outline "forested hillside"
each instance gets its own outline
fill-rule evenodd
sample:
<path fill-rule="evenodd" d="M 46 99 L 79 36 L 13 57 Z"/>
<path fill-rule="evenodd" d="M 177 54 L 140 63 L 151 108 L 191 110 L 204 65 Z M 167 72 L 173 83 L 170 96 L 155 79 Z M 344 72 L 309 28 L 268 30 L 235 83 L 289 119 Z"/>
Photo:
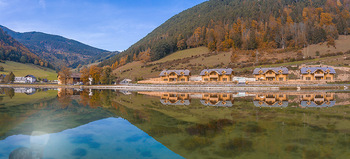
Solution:
<path fill-rule="evenodd" d="M 41 58 L 29 51 L 29 49 L 24 46 L 20 43 L 7 34 L 0 28 L 0 60 L 5 61 L 5 60 L 18 62 L 25 63 L 31 63 L 33 64 L 51 68 L 55 68 L 50 63 L 46 61 L 41 59 Z"/>
<path fill-rule="evenodd" d="M 0 25 L 0 29 L 1 28 L 11 36 L 27 47 L 30 51 L 34 53 L 40 57 L 52 63 L 57 67 L 63 66 L 76 67 L 80 64 L 85 65 L 83 64 L 93 63 L 97 61 L 107 59 L 104 57 L 109 57 L 116 54 L 116 52 L 111 52 L 104 50 L 92 47 L 74 40 L 68 39 L 61 36 L 54 35 L 37 32 L 29 32 L 21 33 L 13 31 L 5 27 Z"/>
<path fill-rule="evenodd" d="M 133 45 L 128 49 L 112 58 L 101 63 L 100 65 L 110 65 L 115 68 L 132 61 L 152 61 L 157 60 L 175 51 L 202 46 L 206 46 L 212 51 L 226 51 L 232 48 L 236 50 L 243 50 L 287 48 L 300 48 L 321 42 L 325 42 L 330 46 L 335 46 L 334 40 L 340 35 L 347 35 L 350 31 L 350 0 L 210 0 L 180 13 L 172 17 L 145 37 Z"/>

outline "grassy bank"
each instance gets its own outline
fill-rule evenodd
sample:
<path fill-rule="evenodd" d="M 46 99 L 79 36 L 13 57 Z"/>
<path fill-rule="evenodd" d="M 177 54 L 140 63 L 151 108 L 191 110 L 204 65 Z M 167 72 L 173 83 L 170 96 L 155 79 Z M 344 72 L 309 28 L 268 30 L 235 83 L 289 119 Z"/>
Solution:
<path fill-rule="evenodd" d="M 4 71 L 0 71 L 0 74 L 8 74 L 12 71 L 15 75 L 17 77 L 25 76 L 29 74 L 36 76 L 38 79 L 38 77 L 42 78 L 46 78 L 49 80 L 57 80 L 57 73 L 53 70 L 48 68 L 42 67 L 32 64 L 25 64 L 11 61 L 7 61 L 4 63 L 0 63 L 0 66 L 4 67 Z"/>

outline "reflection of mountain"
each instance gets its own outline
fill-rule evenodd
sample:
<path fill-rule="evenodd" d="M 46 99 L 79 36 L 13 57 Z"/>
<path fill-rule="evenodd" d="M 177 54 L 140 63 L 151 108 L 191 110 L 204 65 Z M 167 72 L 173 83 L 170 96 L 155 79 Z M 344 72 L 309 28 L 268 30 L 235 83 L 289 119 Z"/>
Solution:
<path fill-rule="evenodd" d="M 334 107 L 320 111 L 311 109 L 297 109 L 289 106 L 284 109 L 261 109 L 254 106 L 251 98 L 235 98 L 233 107 L 207 107 L 201 104 L 202 96 L 190 94 L 188 98 L 197 97 L 191 100 L 190 106 L 164 106 L 158 101 L 162 94 L 155 91 L 156 97 L 133 93 L 129 95 L 125 95 L 107 90 L 93 90 L 92 97 L 88 91 L 83 91 L 77 96 L 64 95 L 49 101 L 41 107 L 32 105 L 27 109 L 40 108 L 30 115 L 21 115 L 21 109 L 15 109 L 8 115 L 13 117 L 16 112 L 20 116 L 26 116 L 26 121 L 22 121 L 4 135 L 24 133 L 29 133 L 34 130 L 50 132 L 57 132 L 109 116 L 120 116 L 128 121 L 174 152 L 186 158 L 278 158 L 282 155 L 286 158 L 302 158 L 307 154 L 312 154 L 314 158 L 322 158 L 324 154 L 319 150 L 331 147 L 326 155 L 331 155 L 337 158 L 346 158 L 348 149 L 346 145 L 350 144 L 347 133 L 350 128 L 350 115 L 342 113 L 350 111 L 350 107 Z M 274 99 L 277 103 L 288 96 L 270 95 L 266 94 L 265 98 L 268 102 Z M 221 100 L 231 98 L 222 94 L 211 96 Z M 183 99 L 187 100 L 187 95 L 178 95 Z M 209 93 L 205 98 L 210 99 Z M 320 138 L 320 136 L 327 136 L 327 138 Z M 289 99 L 294 98 L 288 95 Z"/>
<path fill-rule="evenodd" d="M 89 123 L 90 122 L 110 117 L 118 117 L 108 109 L 95 108 L 85 105 L 80 102 L 80 98 L 73 99 L 68 96 L 60 96 L 62 97 L 45 100 L 43 100 L 40 102 L 7 107 L 0 109 L 0 125 L 1 129 L 0 134 L 0 139 L 6 138 L 8 136 L 18 134 L 30 134 L 34 131 L 40 131 L 50 133 L 60 132 L 61 131 L 72 128 Z"/>
<path fill-rule="evenodd" d="M 334 106 L 336 102 L 335 100 L 334 93 L 320 93 L 316 94 L 307 94 L 301 95 L 300 104 L 301 107 L 330 107 Z"/>
<path fill-rule="evenodd" d="M 256 94 L 256 95 L 253 102 L 256 107 L 287 107 L 288 105 L 288 99 L 286 94 Z"/>
<path fill-rule="evenodd" d="M 235 107 L 206 107 L 201 104 L 200 101 L 192 98 L 190 106 L 182 107 L 165 107 L 158 101 L 160 96 L 152 98 L 153 97 L 138 95 L 133 96 L 117 95 L 113 101 L 121 117 L 126 119 L 133 124 L 176 153 L 186 158 L 231 158 L 235 157 L 240 158 L 279 158 L 279 156 L 283 156 L 287 158 L 302 158 L 304 154 L 313 152 L 315 156 L 323 157 L 318 148 L 324 146 L 324 140 L 333 145 L 339 145 L 342 140 L 347 140 L 343 132 L 350 130 L 350 118 L 344 119 L 343 113 L 332 110 L 323 110 L 322 113 L 291 107 L 286 107 L 286 109 L 258 109 L 254 106 L 251 98 L 235 98 Z M 276 104 L 280 101 L 287 101 L 289 97 L 296 98 L 285 95 L 271 95 L 265 94 L 265 102 L 272 104 L 274 99 Z M 341 150 L 329 152 L 333 155 L 339 157 L 344 156 L 339 152 L 347 151 L 347 147 L 339 147 Z M 329 122 L 319 122 L 324 120 L 331 121 L 336 125 L 329 126 Z M 341 108 L 341 111 L 350 110 L 350 107 Z M 338 125 L 341 123 L 349 123 L 345 127 Z M 323 135 L 327 135 L 327 139 L 318 137 Z M 194 97 L 191 93 L 189 97 Z M 335 110 L 340 107 L 334 107 Z M 304 111 L 308 111 L 307 115 Z"/>

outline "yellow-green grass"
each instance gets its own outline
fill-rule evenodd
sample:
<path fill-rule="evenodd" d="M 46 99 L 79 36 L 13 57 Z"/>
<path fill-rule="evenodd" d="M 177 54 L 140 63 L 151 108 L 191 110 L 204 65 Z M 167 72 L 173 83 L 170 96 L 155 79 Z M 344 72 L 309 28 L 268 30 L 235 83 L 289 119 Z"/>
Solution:
<path fill-rule="evenodd" d="M 207 47 L 196 47 L 198 48 L 194 48 L 178 51 L 173 53 L 159 60 L 152 62 L 153 63 L 160 63 L 174 60 L 181 59 L 194 56 L 203 54 L 208 53 L 210 52 Z"/>
<path fill-rule="evenodd" d="M 8 74 L 12 71 L 15 75 L 17 77 L 25 76 L 29 74 L 32 75 L 33 75 L 38 78 L 38 77 L 42 78 L 46 78 L 49 80 L 57 80 L 57 74 L 54 70 L 47 68 L 42 67 L 32 64 L 25 64 L 11 61 L 7 61 L 4 63 L 0 63 L 0 66 L 4 67 L 4 71 L 0 71 L 0 74 Z"/>
<path fill-rule="evenodd" d="M 335 40 L 336 47 L 330 46 L 328 47 L 326 42 L 317 44 L 310 45 L 302 50 L 305 56 L 315 56 L 317 51 L 318 51 L 320 55 L 323 55 L 328 53 L 345 52 L 350 50 L 349 43 L 350 45 L 350 36 L 341 35 L 337 40 Z"/>
<path fill-rule="evenodd" d="M 14 106 L 23 104 L 34 103 L 42 101 L 48 99 L 56 98 L 57 94 L 57 91 L 55 90 L 50 90 L 46 91 L 43 91 L 37 92 L 31 95 L 28 95 L 24 93 L 15 93 L 11 100 L 11 98 L 7 96 L 1 95 L 4 96 L 3 101 L 2 99 L 1 104 L 3 104 L 6 106 Z"/>

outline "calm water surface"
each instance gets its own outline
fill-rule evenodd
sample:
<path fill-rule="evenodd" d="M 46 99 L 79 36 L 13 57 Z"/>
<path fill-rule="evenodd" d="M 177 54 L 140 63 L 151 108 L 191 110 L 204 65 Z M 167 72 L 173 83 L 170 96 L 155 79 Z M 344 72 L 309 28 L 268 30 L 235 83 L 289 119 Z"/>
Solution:
<path fill-rule="evenodd" d="M 270 92 L 198 93 L 162 92 L 136 92 L 104 90 L 84 90 L 62 89 L 58 90 L 18 88 L 14 89 L 0 88 L 0 158 L 102 158 L 252 158 L 350 158 L 350 92 L 342 91 Z"/>

